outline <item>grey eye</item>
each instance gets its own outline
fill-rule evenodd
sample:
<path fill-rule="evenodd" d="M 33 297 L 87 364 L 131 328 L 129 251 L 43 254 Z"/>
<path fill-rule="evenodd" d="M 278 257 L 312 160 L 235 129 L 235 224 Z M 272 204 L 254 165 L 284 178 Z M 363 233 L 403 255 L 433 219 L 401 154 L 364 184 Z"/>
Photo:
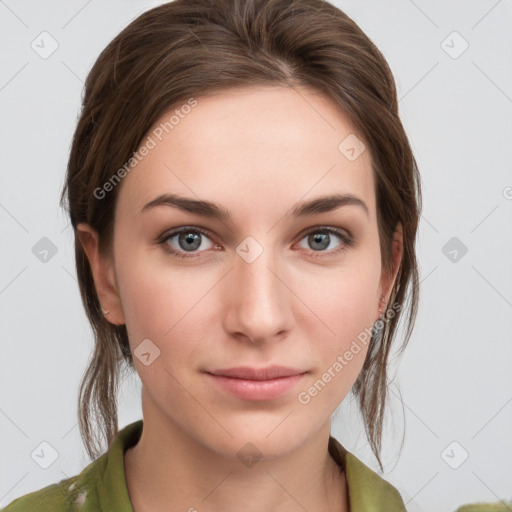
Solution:
<path fill-rule="evenodd" d="M 320 230 L 311 231 L 311 232 L 304 237 L 301 241 L 306 240 L 307 246 L 302 245 L 303 248 L 312 250 L 316 252 L 325 252 L 332 242 L 334 242 L 333 237 L 338 239 L 338 245 L 340 245 L 340 242 L 344 242 L 343 236 L 332 230 Z M 333 249 L 336 247 L 332 247 L 329 249 Z"/>
<path fill-rule="evenodd" d="M 188 233 L 180 233 L 178 236 L 178 241 L 180 248 L 186 251 L 191 251 L 195 250 L 199 248 L 201 244 L 201 239 L 202 235 L 200 234 L 190 232 Z"/>
<path fill-rule="evenodd" d="M 322 250 L 326 249 L 329 245 L 330 241 L 330 235 L 326 233 L 316 233 L 308 235 L 308 241 L 311 245 L 311 247 L 315 249 Z"/>

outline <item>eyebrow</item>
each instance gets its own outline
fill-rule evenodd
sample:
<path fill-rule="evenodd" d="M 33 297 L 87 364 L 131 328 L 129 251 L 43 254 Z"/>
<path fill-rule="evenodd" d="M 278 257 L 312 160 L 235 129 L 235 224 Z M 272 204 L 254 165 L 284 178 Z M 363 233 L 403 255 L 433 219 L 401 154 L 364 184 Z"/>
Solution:
<path fill-rule="evenodd" d="M 162 206 L 172 207 L 189 213 L 194 214 L 208 218 L 215 218 L 227 222 L 231 221 L 231 213 L 221 205 L 208 201 L 182 197 L 174 194 L 161 194 L 143 206 L 141 213 L 154 208 Z M 368 217 L 369 211 L 367 205 L 359 198 L 351 194 L 336 194 L 334 195 L 324 196 L 296 204 L 285 216 L 288 221 L 294 218 L 305 217 L 330 212 L 347 205 L 353 205 L 362 207 Z"/>

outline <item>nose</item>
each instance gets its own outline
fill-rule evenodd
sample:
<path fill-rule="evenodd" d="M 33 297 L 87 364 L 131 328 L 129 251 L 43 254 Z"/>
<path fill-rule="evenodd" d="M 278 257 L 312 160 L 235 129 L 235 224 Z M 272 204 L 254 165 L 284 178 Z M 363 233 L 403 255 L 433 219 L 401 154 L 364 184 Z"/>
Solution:
<path fill-rule="evenodd" d="M 256 260 L 249 262 L 237 254 L 234 260 L 234 267 L 224 282 L 225 306 L 224 327 L 232 336 L 258 343 L 275 340 L 291 330 L 293 323 L 293 295 L 290 290 L 294 288 L 287 282 L 287 275 L 284 265 L 279 265 L 276 258 L 272 257 L 271 249 L 265 249 Z"/>

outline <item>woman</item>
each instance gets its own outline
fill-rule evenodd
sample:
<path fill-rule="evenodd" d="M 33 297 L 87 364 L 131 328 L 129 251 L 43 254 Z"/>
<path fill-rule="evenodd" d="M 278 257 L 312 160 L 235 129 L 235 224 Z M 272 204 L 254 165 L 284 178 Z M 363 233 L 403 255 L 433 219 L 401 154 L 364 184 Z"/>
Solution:
<path fill-rule="evenodd" d="M 240 510 L 391 511 L 406 510 L 398 490 L 349 452 L 330 433 L 330 418 L 351 389 L 358 399 L 369 442 L 379 463 L 386 390 L 388 358 L 398 321 L 405 311 L 408 322 L 402 349 L 411 335 L 419 299 L 415 241 L 421 207 L 420 180 L 416 163 L 399 117 L 394 79 L 382 54 L 346 14 L 322 0 L 175 0 L 144 13 L 119 34 L 101 54 L 87 78 L 83 106 L 72 145 L 63 194 L 74 230 L 77 273 L 83 302 L 95 334 L 95 350 L 80 389 L 80 430 L 92 462 L 80 474 L 15 500 L 6 510 L 93 511 Z M 143 419 L 118 431 L 116 397 L 122 367 L 136 370 L 142 382 Z"/>

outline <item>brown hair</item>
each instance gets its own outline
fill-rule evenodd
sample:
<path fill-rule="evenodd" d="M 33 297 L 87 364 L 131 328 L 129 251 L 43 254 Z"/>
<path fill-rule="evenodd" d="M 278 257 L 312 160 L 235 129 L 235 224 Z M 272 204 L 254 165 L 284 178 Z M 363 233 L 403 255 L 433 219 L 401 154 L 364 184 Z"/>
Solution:
<path fill-rule="evenodd" d="M 356 24 L 343 12 L 324 0 L 175 0 L 143 13 L 114 38 L 97 59 L 86 79 L 83 104 L 72 144 L 61 204 L 66 200 L 74 232 L 77 275 L 83 302 L 94 333 L 95 348 L 81 383 L 78 402 L 80 431 L 89 455 L 95 459 L 102 451 L 102 441 L 109 443 L 118 432 L 117 395 L 122 369 L 134 369 L 126 328 L 109 323 L 102 313 L 88 261 L 77 234 L 77 224 L 87 222 L 98 232 L 102 254 L 109 254 L 111 246 L 118 186 L 100 199 L 93 193 L 130 159 L 155 121 L 172 108 L 188 99 L 236 87 L 261 85 L 308 86 L 326 95 L 343 109 L 369 148 L 375 177 L 378 225 L 383 269 L 390 273 L 392 268 L 392 238 L 397 224 L 401 221 L 403 230 L 403 257 L 388 304 L 402 304 L 410 284 L 408 322 L 401 350 L 406 346 L 413 328 L 419 295 L 418 271 L 415 253 L 415 241 L 421 207 L 420 178 L 412 151 L 398 115 L 398 102 L 393 76 L 382 54 Z M 392 342 L 402 309 L 383 325 L 379 335 L 372 335 L 364 365 L 352 390 L 358 401 L 371 447 L 381 467 L 380 454 L 384 407 L 388 389 L 387 365 Z"/>

